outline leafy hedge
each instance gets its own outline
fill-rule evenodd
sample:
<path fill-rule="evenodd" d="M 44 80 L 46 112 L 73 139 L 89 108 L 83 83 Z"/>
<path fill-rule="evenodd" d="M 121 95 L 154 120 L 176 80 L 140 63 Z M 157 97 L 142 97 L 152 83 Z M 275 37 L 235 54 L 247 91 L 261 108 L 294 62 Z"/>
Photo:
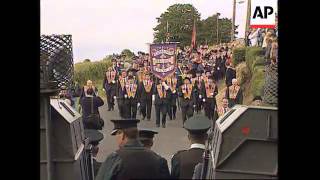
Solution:
<path fill-rule="evenodd" d="M 263 66 L 256 66 L 253 73 L 251 80 L 251 84 L 250 89 L 251 94 L 253 94 L 253 96 L 263 96 L 263 90 L 265 82 L 265 71 L 264 73 L 265 67 Z"/>
<path fill-rule="evenodd" d="M 97 81 L 99 81 L 103 80 L 105 71 L 108 70 L 106 69 L 112 65 L 112 64 L 110 60 L 101 60 L 103 61 L 90 62 L 86 62 L 76 63 L 74 66 L 74 80 L 78 82 L 80 85 L 84 85 L 88 79 L 92 80 L 95 85 L 96 80 Z"/>
<path fill-rule="evenodd" d="M 245 57 L 247 65 L 249 68 L 250 72 L 254 71 L 253 70 L 253 64 L 257 59 L 258 56 L 263 56 L 263 51 L 261 47 L 249 47 L 246 49 L 246 53 Z M 260 59 L 259 57 L 258 59 Z"/>
<path fill-rule="evenodd" d="M 246 60 L 246 48 L 244 47 L 242 48 L 236 48 L 234 49 L 232 54 L 233 54 L 232 58 L 232 62 L 235 66 L 240 63 Z"/>

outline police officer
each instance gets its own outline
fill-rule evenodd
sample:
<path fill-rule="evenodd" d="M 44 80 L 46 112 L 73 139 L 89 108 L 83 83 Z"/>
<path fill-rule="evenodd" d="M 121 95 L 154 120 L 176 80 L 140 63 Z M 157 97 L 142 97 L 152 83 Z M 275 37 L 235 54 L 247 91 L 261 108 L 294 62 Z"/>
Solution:
<path fill-rule="evenodd" d="M 183 123 L 185 122 L 187 118 L 189 118 L 193 116 L 194 109 L 196 105 L 195 104 L 195 98 L 196 100 L 195 94 L 195 90 L 191 83 L 190 82 L 190 78 L 186 77 L 185 76 L 184 83 L 184 84 L 179 87 L 178 94 L 180 98 L 180 103 L 182 114 Z"/>
<path fill-rule="evenodd" d="M 218 93 L 218 88 L 212 77 L 210 77 L 206 83 L 203 83 L 203 86 L 201 94 L 203 98 L 204 108 L 205 114 L 209 119 L 213 120 L 214 116 L 214 113 L 216 105 L 216 98 L 215 98 Z"/>
<path fill-rule="evenodd" d="M 243 102 L 243 94 L 241 88 L 238 84 L 237 79 L 233 78 L 235 79 L 232 79 L 232 85 L 226 88 L 226 91 L 225 96 L 228 100 L 229 108 L 231 108 L 236 104 L 242 104 Z"/>
<path fill-rule="evenodd" d="M 160 127 L 160 111 L 162 115 L 162 127 L 165 128 L 166 126 L 166 119 L 167 109 L 171 95 L 171 91 L 169 86 L 165 83 L 165 79 L 162 79 L 158 81 L 158 83 L 154 89 L 154 101 L 156 116 L 156 127 Z"/>
<path fill-rule="evenodd" d="M 145 128 L 141 128 L 140 130 L 139 128 L 139 139 L 141 143 L 142 143 L 144 147 L 151 150 L 152 147 L 154 143 L 154 135 L 157 134 L 158 134 L 158 132 L 150 129 Z M 158 156 L 161 162 L 161 175 L 163 175 L 163 176 L 159 178 L 167 179 L 170 178 L 170 174 L 167 162 L 167 160 L 156 153 L 154 154 L 157 156 Z"/>
<path fill-rule="evenodd" d="M 139 133 L 138 135 L 137 123 L 140 121 L 136 119 L 124 119 L 122 120 L 111 120 L 114 124 L 114 128 L 111 134 L 115 136 L 119 149 L 109 155 L 103 163 L 100 168 L 97 175 L 96 180 L 107 180 L 112 179 L 116 180 L 139 179 L 151 179 L 160 177 L 164 176 L 161 173 L 161 161 L 158 156 L 156 156 L 154 152 L 144 147 L 138 139 Z"/>
<path fill-rule="evenodd" d="M 92 146 L 91 153 L 92 153 L 93 163 L 94 176 L 96 176 L 100 167 L 102 163 L 96 160 L 96 157 L 98 153 L 99 149 L 98 144 L 99 146 L 99 143 L 104 137 L 102 133 L 96 130 L 89 129 L 85 129 L 84 131 L 85 137 L 89 139 L 89 144 L 93 145 Z"/>
<path fill-rule="evenodd" d="M 155 86 L 153 81 L 151 80 L 150 75 L 149 73 L 146 73 L 144 77 L 144 79 L 139 85 L 138 89 L 138 93 L 140 98 L 139 100 L 141 113 L 142 115 L 142 120 L 144 120 L 146 116 L 149 122 L 151 118 L 152 99 L 152 95 L 154 91 Z"/>
<path fill-rule="evenodd" d="M 190 148 L 187 150 L 183 150 L 179 151 L 175 154 L 173 156 L 171 160 L 171 178 L 178 179 L 191 179 L 194 171 L 195 166 L 202 161 L 203 154 L 205 149 L 205 143 L 208 137 L 207 132 L 211 126 L 211 122 L 205 115 L 198 114 L 187 120 L 184 124 L 184 128 L 188 131 L 188 138 L 191 144 Z"/>
<path fill-rule="evenodd" d="M 116 78 L 117 72 L 110 67 L 109 67 L 107 72 L 105 73 L 105 77 L 103 82 L 103 86 L 104 90 L 106 93 L 108 107 L 108 111 L 114 110 L 114 101 L 116 93 Z"/>

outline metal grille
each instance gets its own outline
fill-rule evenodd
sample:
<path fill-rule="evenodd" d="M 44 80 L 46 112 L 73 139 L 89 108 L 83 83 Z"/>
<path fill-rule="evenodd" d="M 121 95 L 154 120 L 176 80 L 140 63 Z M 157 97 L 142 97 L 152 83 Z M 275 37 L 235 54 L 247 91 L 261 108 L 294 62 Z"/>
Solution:
<path fill-rule="evenodd" d="M 273 65 L 269 65 L 266 69 L 266 75 L 264 91 L 264 97 L 263 101 L 266 103 L 274 105 L 277 105 L 278 103 L 278 69 L 277 64 Z"/>
<path fill-rule="evenodd" d="M 47 66 L 46 68 L 40 67 L 42 71 L 47 71 L 48 77 L 47 79 L 41 79 L 45 84 L 47 80 L 48 81 L 57 83 L 57 88 L 59 88 L 63 85 L 70 87 L 72 82 L 74 69 L 73 64 L 72 38 L 72 35 L 41 35 L 40 44 L 40 62 L 43 66 Z"/>

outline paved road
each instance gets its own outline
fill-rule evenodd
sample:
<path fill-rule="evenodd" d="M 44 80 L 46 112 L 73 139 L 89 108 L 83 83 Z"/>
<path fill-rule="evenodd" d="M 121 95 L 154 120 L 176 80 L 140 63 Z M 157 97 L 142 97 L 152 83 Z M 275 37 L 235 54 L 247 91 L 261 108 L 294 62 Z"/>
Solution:
<path fill-rule="evenodd" d="M 151 121 L 140 121 L 137 127 L 142 127 L 151 128 L 156 130 L 160 133 L 155 136 L 155 140 L 154 145 L 152 149 L 154 151 L 163 157 L 167 159 L 169 168 L 170 168 L 171 164 L 171 156 L 179 150 L 186 149 L 189 147 L 189 144 L 187 136 L 187 132 L 182 126 L 181 111 L 177 111 L 177 116 L 176 120 L 169 120 L 169 117 L 167 116 L 166 128 L 156 128 L 155 122 L 155 118 L 154 105 L 152 108 L 152 114 Z M 112 152 L 117 149 L 115 138 L 112 136 L 110 134 L 113 127 L 113 123 L 109 120 L 119 118 L 117 104 L 115 106 L 115 111 L 107 111 L 107 106 L 106 104 L 100 108 L 100 113 L 105 122 L 105 128 L 101 131 L 104 135 L 104 139 L 100 142 L 99 151 L 97 158 L 100 161 L 104 161 L 107 156 Z M 142 116 L 141 117 L 138 113 L 137 118 L 141 120 Z"/>
<path fill-rule="evenodd" d="M 171 167 L 171 156 L 179 150 L 188 149 L 190 145 L 187 136 L 187 132 L 182 126 L 181 111 L 177 110 L 177 114 L 176 120 L 169 120 L 169 117 L 167 116 L 166 128 L 156 128 L 155 121 L 155 116 L 154 105 L 152 108 L 152 114 L 151 121 L 140 121 L 137 127 L 142 127 L 155 129 L 160 133 L 155 136 L 155 141 L 152 150 L 167 159 L 169 168 Z M 113 123 L 109 120 L 119 118 L 117 104 L 115 106 L 115 111 L 107 111 L 106 99 L 104 99 L 105 103 L 106 104 L 99 109 L 101 115 L 105 122 L 105 128 L 101 131 L 104 135 L 104 139 L 100 142 L 100 146 L 99 151 L 97 158 L 100 161 L 104 161 L 107 156 L 118 148 L 114 137 L 110 135 L 111 131 L 113 127 Z M 216 98 L 219 105 L 225 90 L 224 83 L 223 81 L 220 81 L 218 85 L 219 89 L 219 92 Z M 138 112 L 137 118 L 141 120 L 142 116 L 141 117 Z"/>

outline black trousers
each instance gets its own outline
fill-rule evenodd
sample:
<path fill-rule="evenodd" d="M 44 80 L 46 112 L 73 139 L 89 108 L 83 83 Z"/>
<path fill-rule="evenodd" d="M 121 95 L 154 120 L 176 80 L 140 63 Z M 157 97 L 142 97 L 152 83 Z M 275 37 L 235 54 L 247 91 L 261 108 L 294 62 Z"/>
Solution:
<path fill-rule="evenodd" d="M 183 124 L 187 119 L 188 118 L 189 118 L 193 116 L 194 111 L 193 106 L 189 105 L 186 106 L 182 107 L 181 108 L 182 114 Z"/>
<path fill-rule="evenodd" d="M 209 119 L 213 120 L 214 116 L 215 106 L 216 104 L 214 100 L 209 99 L 208 98 L 206 102 L 204 102 L 204 105 L 205 117 L 206 115 Z"/>
<path fill-rule="evenodd" d="M 126 100 L 124 108 L 126 109 L 124 109 L 126 116 L 124 117 L 129 118 L 136 118 L 137 112 L 137 101 L 134 99 L 131 98 Z"/>
<path fill-rule="evenodd" d="M 162 115 L 162 124 L 166 124 L 166 120 L 167 108 L 167 104 L 163 104 L 159 105 L 155 105 L 156 117 L 156 124 L 159 125 L 160 125 L 160 111 Z"/>
<path fill-rule="evenodd" d="M 197 113 L 201 112 L 203 104 L 203 103 L 202 99 L 198 98 L 196 104 L 196 111 Z"/>
<path fill-rule="evenodd" d="M 111 90 L 108 90 L 106 93 L 108 108 L 109 110 L 114 108 L 114 98 L 113 97 L 115 96 L 115 92 Z"/>
<path fill-rule="evenodd" d="M 172 119 L 176 117 L 177 105 L 173 104 L 175 105 L 172 104 L 169 104 L 168 107 L 168 114 L 171 120 Z"/>
<path fill-rule="evenodd" d="M 152 99 L 148 100 L 144 100 L 140 102 L 140 110 L 143 117 L 147 117 L 147 119 L 151 119 L 151 115 L 152 103 Z"/>
<path fill-rule="evenodd" d="M 125 103 L 124 105 L 124 100 L 122 99 L 117 99 L 117 101 L 119 112 L 119 116 L 122 118 L 126 118 L 127 113 L 126 110 Z"/>

